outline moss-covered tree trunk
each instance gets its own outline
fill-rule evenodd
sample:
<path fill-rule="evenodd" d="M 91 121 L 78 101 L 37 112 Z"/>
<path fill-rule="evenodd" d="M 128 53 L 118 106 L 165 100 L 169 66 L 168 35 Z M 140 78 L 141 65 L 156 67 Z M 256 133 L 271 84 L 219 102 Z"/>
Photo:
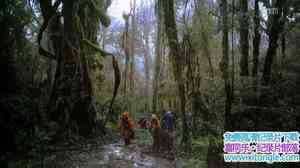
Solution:
<path fill-rule="evenodd" d="M 13 25 L 10 24 L 10 20 L 12 16 L 8 13 L 8 9 L 11 9 L 7 6 L 11 4 L 8 4 L 5 0 L 6 4 L 1 3 L 3 6 L 0 7 L 1 16 L 0 22 L 1 26 L 0 27 L 0 33 L 1 37 L 0 42 L 0 73 L 1 77 L 0 88 L 0 129 L 1 133 L 0 146 L 1 150 L 0 157 L 2 158 L 9 152 L 15 152 L 16 147 L 15 140 L 14 132 L 11 125 L 13 113 L 14 111 L 10 108 L 5 103 L 9 102 L 7 100 L 17 93 L 17 89 L 16 84 L 17 80 L 16 76 L 15 57 L 16 45 L 15 36 L 15 32 L 13 32 Z"/>
<path fill-rule="evenodd" d="M 145 43 L 143 44 L 144 56 L 144 60 L 145 78 L 145 92 L 144 94 L 146 98 L 145 103 L 145 109 L 146 113 L 149 113 L 150 111 L 150 105 L 151 101 L 150 96 L 150 57 L 151 59 L 150 55 L 149 38 L 149 25 L 145 23 L 144 26 L 144 39 Z M 145 19 L 146 21 L 146 17 L 144 17 Z"/>
<path fill-rule="evenodd" d="M 254 11 L 254 15 L 253 19 L 254 23 L 254 30 L 253 47 L 253 62 L 252 75 L 253 77 L 257 76 L 258 71 L 259 59 L 260 37 L 260 33 L 259 29 L 260 25 L 259 6 L 259 0 L 255 0 Z"/>
<path fill-rule="evenodd" d="M 0 64 L 0 73 L 2 77 L 2 79 L 0 83 L 0 89 L 1 97 L 4 97 L 8 95 L 15 94 L 16 92 L 16 76 L 15 57 L 16 45 L 15 36 L 15 32 L 12 31 L 12 29 L 8 23 L 9 22 L 8 17 L 3 17 L 2 19 L 1 17 L 1 22 L 0 34 L 2 39 L 0 41 L 0 55 L 1 59 Z"/>
<path fill-rule="evenodd" d="M 129 111 L 133 112 L 134 109 L 135 111 L 135 106 L 133 98 L 134 98 L 135 94 L 135 70 L 136 72 L 135 64 L 136 66 L 135 59 L 135 49 L 137 27 L 136 21 L 137 23 L 136 16 L 136 0 L 133 0 L 131 6 L 132 13 L 131 16 L 131 22 L 130 41 L 130 47 L 129 71 L 129 107 Z"/>
<path fill-rule="evenodd" d="M 220 68 L 222 72 L 222 76 L 224 80 L 225 86 L 225 92 L 226 96 L 225 103 L 225 130 L 230 130 L 231 119 L 231 115 L 232 97 L 230 80 L 229 67 L 229 48 L 228 29 L 228 21 L 227 4 L 227 0 L 221 0 L 221 8 L 220 8 L 222 16 L 222 30 L 223 34 L 222 41 L 222 49 L 223 47 L 222 54 L 222 60 L 220 63 Z"/>
<path fill-rule="evenodd" d="M 272 68 L 274 57 L 275 57 L 277 52 L 276 51 L 278 46 L 278 42 L 279 36 L 283 28 L 282 18 L 281 20 L 281 18 L 283 9 L 282 8 L 284 4 L 287 1 L 283 0 L 277 0 L 274 2 L 273 0 L 273 3 L 272 7 L 276 9 L 278 9 L 278 11 L 274 13 L 270 13 L 268 23 L 269 44 L 267 51 L 266 57 L 265 58 L 263 74 L 263 84 L 268 85 L 270 81 L 271 77 Z"/>
<path fill-rule="evenodd" d="M 241 53 L 240 68 L 241 70 L 240 75 L 243 76 L 248 76 L 249 74 L 248 66 L 249 52 L 249 34 L 248 11 L 248 0 L 240 0 L 239 4 L 240 6 L 240 37 Z"/>
<path fill-rule="evenodd" d="M 123 34 L 123 37 L 122 46 L 124 50 L 125 56 L 125 66 L 123 74 L 123 83 L 124 81 L 123 88 L 123 92 L 125 96 L 126 97 L 127 97 L 128 91 L 128 84 L 129 68 L 130 50 L 129 46 L 130 42 L 129 35 L 129 15 L 124 14 L 123 17 L 123 18 L 125 21 L 125 30 Z"/>
<path fill-rule="evenodd" d="M 57 59 L 57 68 L 49 105 L 49 111 L 52 120 L 56 121 L 65 129 L 79 133 L 79 135 L 86 136 L 90 135 L 95 127 L 96 111 L 93 101 L 93 90 L 89 67 L 91 65 L 90 61 L 93 60 L 95 55 L 94 50 L 90 50 L 89 46 L 85 45 L 83 41 L 87 40 L 91 42 L 96 42 L 96 38 L 100 22 L 106 26 L 109 24 L 109 23 L 105 14 L 104 4 L 102 0 L 94 1 L 88 1 L 84 3 L 77 0 L 71 1 L 64 1 L 62 10 L 63 24 L 61 39 L 62 39 L 60 45 L 54 46 L 56 51 L 55 56 Z M 48 10 L 43 11 L 47 12 Z"/>
<path fill-rule="evenodd" d="M 158 109 L 158 101 L 159 97 L 158 94 L 160 79 L 161 70 L 162 54 L 162 39 L 164 34 L 163 31 L 163 24 L 162 20 L 163 20 L 162 16 L 163 12 L 161 1 L 157 1 L 156 3 L 157 7 L 156 18 L 157 16 L 157 30 L 155 48 L 155 56 L 156 54 L 155 61 L 154 70 L 153 89 L 152 110 L 153 113 L 159 113 L 157 107 Z"/>
<path fill-rule="evenodd" d="M 86 62 L 84 62 L 84 55 L 82 55 L 83 49 L 81 45 L 81 39 L 83 38 L 81 35 L 79 24 L 78 9 L 79 1 L 65 1 L 63 6 L 64 28 L 64 39 L 62 51 L 62 58 L 58 68 L 61 68 L 61 73 L 56 79 L 56 86 L 53 90 L 57 94 L 53 98 L 54 103 L 52 107 L 53 118 L 64 126 L 77 132 L 81 135 L 88 136 L 92 131 L 93 127 L 95 123 L 95 111 L 91 105 L 92 93 L 90 79 L 88 75 Z"/>
<path fill-rule="evenodd" d="M 186 102 L 185 93 L 185 84 L 183 76 L 183 63 L 184 59 L 183 56 L 184 56 L 178 40 L 176 23 L 175 18 L 174 5 L 174 1 L 172 0 L 164 0 L 162 4 L 163 5 L 164 13 L 164 19 L 165 31 L 168 39 L 168 43 L 170 50 L 170 55 L 172 64 L 173 72 L 177 86 L 180 102 L 180 108 L 182 120 L 182 144 L 188 145 L 185 147 L 189 147 L 190 141 L 189 131 L 187 125 L 185 111 Z"/>

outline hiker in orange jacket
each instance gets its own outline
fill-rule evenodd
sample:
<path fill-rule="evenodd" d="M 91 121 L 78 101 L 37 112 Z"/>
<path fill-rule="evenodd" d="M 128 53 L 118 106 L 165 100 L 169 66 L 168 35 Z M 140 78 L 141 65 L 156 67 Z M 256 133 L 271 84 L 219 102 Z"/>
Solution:
<path fill-rule="evenodd" d="M 130 118 L 129 116 L 129 112 L 125 111 L 122 115 L 118 124 L 118 128 L 120 132 L 122 137 L 123 137 L 125 144 L 125 145 L 129 145 L 130 144 L 130 140 L 134 138 L 133 123 Z"/>

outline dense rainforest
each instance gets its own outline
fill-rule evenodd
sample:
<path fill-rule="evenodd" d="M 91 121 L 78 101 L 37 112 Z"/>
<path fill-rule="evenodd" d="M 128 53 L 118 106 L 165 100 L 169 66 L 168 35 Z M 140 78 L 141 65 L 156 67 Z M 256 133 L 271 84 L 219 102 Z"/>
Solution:
<path fill-rule="evenodd" d="M 224 162 L 223 153 L 223 134 L 227 131 L 300 131 L 300 0 L 295 0 L 0 0 L 0 7 L 0 141 L 0 168 L 27 168 L 36 167 L 57 168 L 102 167 L 125 168 L 129 167 L 156 168 L 178 167 L 213 168 L 230 167 L 249 168 L 295 168 L 300 167 L 299 161 L 292 163 L 232 163 Z M 167 121 L 163 119 L 169 111 L 174 120 Z M 130 130 L 132 140 L 129 145 L 126 129 Z M 171 132 L 164 130 L 167 124 L 174 126 Z M 123 126 L 123 116 L 127 117 L 129 125 Z"/>

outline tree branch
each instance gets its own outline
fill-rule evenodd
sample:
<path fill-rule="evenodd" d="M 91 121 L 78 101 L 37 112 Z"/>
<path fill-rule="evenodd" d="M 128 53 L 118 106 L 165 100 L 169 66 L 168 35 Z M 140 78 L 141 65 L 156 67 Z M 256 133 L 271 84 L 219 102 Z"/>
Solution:
<path fill-rule="evenodd" d="M 47 51 L 41 46 L 39 46 L 39 54 L 40 54 L 46 57 L 51 59 L 55 59 L 56 60 L 55 54 L 54 56 L 52 53 L 51 53 Z"/>
<path fill-rule="evenodd" d="M 47 51 L 41 46 L 41 42 L 43 35 L 43 33 L 46 29 L 51 18 L 55 17 L 59 17 L 61 16 L 57 15 L 56 11 L 62 0 L 57 0 L 54 5 L 53 7 L 51 4 L 51 0 L 44 0 L 40 2 L 40 6 L 44 20 L 43 24 L 41 26 L 40 30 L 38 34 L 38 37 L 39 53 L 42 55 L 52 59 L 56 59 L 54 55 Z"/>
<path fill-rule="evenodd" d="M 121 76 L 120 70 L 118 64 L 118 63 L 115 57 L 112 53 L 109 53 L 105 51 L 99 47 L 95 44 L 88 40 L 89 39 L 84 38 L 83 41 L 86 44 L 97 51 L 103 56 L 112 56 L 112 63 L 114 71 L 115 80 L 114 85 L 114 90 L 113 95 L 109 108 L 109 110 L 104 120 L 104 121 L 103 125 L 105 126 L 108 120 L 108 115 L 111 115 L 113 111 L 113 104 L 117 95 L 119 86 L 120 86 Z"/>
<path fill-rule="evenodd" d="M 99 46 L 93 43 L 87 39 L 86 40 L 84 37 L 83 42 L 92 48 L 99 52 L 101 52 L 99 53 L 103 56 L 113 56 L 113 54 L 111 53 L 109 53 L 105 51 L 99 47 L 97 47 Z"/>

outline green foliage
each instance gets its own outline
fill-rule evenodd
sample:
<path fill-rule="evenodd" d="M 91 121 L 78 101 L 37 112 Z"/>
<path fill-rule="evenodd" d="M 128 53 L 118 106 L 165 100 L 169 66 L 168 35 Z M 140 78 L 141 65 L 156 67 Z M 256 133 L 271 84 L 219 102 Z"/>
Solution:
<path fill-rule="evenodd" d="M 15 160 L 9 161 L 8 167 L 25 168 L 29 168 L 36 164 L 40 164 L 40 161 L 34 161 L 34 160 L 43 158 L 46 153 L 46 149 L 51 139 L 48 132 L 37 124 L 39 122 L 38 113 L 38 109 L 39 103 L 38 99 L 22 95 L 17 96 L 8 97 L 5 99 L 1 99 L 0 104 L 6 111 L 10 112 L 9 115 L 10 116 L 8 121 L 10 129 L 13 131 L 16 149 L 17 156 L 21 156 L 20 159 L 22 160 L 13 161 Z M 26 159 L 22 158 L 26 155 Z"/>
<path fill-rule="evenodd" d="M 208 10 L 206 6 L 203 1 L 198 1 L 195 10 L 195 12 L 192 18 L 191 33 L 192 31 L 192 42 L 194 47 L 203 52 L 203 51 L 206 45 L 210 50 L 211 43 L 214 41 L 213 34 L 213 20 L 212 16 L 208 13 Z"/>
<path fill-rule="evenodd" d="M 33 166 L 32 160 L 19 160 L 21 161 L 17 161 L 16 163 L 10 163 L 8 166 L 8 168 L 32 168 Z"/>
<path fill-rule="evenodd" d="M 106 15 L 106 11 L 105 7 L 104 0 L 91 0 L 87 1 L 82 1 L 82 3 L 80 3 L 81 9 L 80 7 L 79 13 L 80 21 L 82 25 L 84 32 L 85 38 L 86 38 L 92 42 L 95 42 L 95 38 L 99 29 L 99 23 L 107 27 L 110 25 L 110 18 Z"/>
<path fill-rule="evenodd" d="M 188 167 L 194 168 L 199 167 L 203 168 L 207 167 L 206 159 L 208 146 L 208 137 L 202 136 L 204 137 L 199 137 L 196 139 L 192 139 L 192 148 L 191 146 L 192 151 L 188 154 L 181 152 L 177 155 L 178 157 L 178 159 L 176 163 L 176 166 L 182 168 L 190 168 Z"/>
<path fill-rule="evenodd" d="M 105 7 L 104 0 L 90 0 L 90 5 L 91 9 L 94 9 L 94 11 L 99 17 L 102 24 L 103 25 L 106 27 L 108 27 L 110 24 L 110 18 L 106 15 L 105 10 L 106 10 Z"/>
<path fill-rule="evenodd" d="M 299 61 L 300 45 L 299 41 L 300 37 L 300 22 L 296 23 L 298 24 L 292 25 L 292 29 L 287 33 L 288 45 L 287 43 L 288 51 L 287 58 L 286 58 L 287 63 L 292 63 L 296 61 Z"/>
<path fill-rule="evenodd" d="M 0 23 L 1 23 L 5 22 L 6 26 L 12 26 L 16 28 L 20 27 L 18 26 L 22 27 L 30 21 L 31 16 L 27 7 L 26 6 L 26 1 L 22 0 L 2 0 L 0 3 Z"/>

